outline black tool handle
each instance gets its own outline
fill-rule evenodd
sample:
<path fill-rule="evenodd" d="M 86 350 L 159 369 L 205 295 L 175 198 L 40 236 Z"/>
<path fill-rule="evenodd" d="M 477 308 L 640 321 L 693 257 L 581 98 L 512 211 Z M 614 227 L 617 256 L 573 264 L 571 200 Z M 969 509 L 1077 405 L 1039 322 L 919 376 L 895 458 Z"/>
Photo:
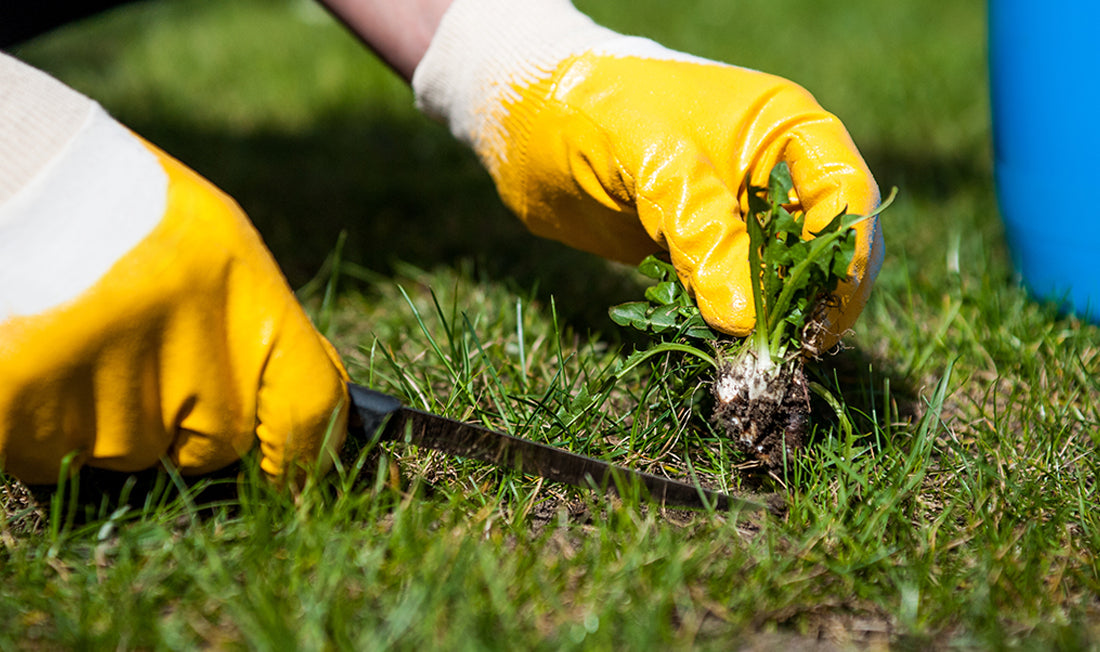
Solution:
<path fill-rule="evenodd" d="M 390 415 L 402 407 L 400 400 L 395 397 L 362 386 L 354 383 L 347 383 L 352 404 L 352 410 L 349 419 L 349 430 L 368 438 L 374 438 Z"/>

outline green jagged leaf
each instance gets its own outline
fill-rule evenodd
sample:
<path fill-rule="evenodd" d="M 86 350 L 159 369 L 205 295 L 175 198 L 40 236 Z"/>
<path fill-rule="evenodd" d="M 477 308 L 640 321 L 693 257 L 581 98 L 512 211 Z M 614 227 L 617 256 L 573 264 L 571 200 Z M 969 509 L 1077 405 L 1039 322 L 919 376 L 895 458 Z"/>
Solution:
<path fill-rule="evenodd" d="M 613 306 L 609 310 L 609 315 L 614 322 L 621 326 L 627 326 L 645 331 L 648 322 L 647 313 L 649 306 L 646 302 L 629 302 Z"/>
<path fill-rule="evenodd" d="M 854 246 L 845 246 L 839 248 L 833 257 L 833 268 L 831 271 L 831 276 L 839 281 L 847 276 L 847 272 L 850 268 L 855 255 Z M 834 290 L 838 282 L 833 284 L 829 291 Z"/>
<path fill-rule="evenodd" d="M 791 192 L 794 188 L 794 184 L 790 172 L 789 167 L 786 162 L 781 161 L 773 167 L 770 173 L 768 187 L 768 201 L 773 204 L 780 204 L 788 202 Z"/>
<path fill-rule="evenodd" d="M 839 230 L 843 224 L 846 213 L 842 212 L 834 217 L 828 224 L 814 234 L 815 237 L 835 232 Z"/>
<path fill-rule="evenodd" d="M 680 326 L 682 335 L 690 338 L 708 340 L 717 340 L 719 336 L 716 332 L 707 325 L 701 314 L 696 308 L 693 313 Z"/>
<path fill-rule="evenodd" d="M 645 258 L 638 266 L 639 273 L 649 278 L 660 281 L 669 280 L 669 275 L 675 276 L 675 271 L 671 264 L 664 261 L 652 255 Z"/>
<path fill-rule="evenodd" d="M 765 214 L 770 210 L 770 204 L 767 197 L 762 196 L 762 189 L 751 185 L 746 178 L 749 191 L 747 194 L 748 211 L 748 215 L 753 216 L 757 216 Z"/>
<path fill-rule="evenodd" d="M 674 281 L 662 281 L 657 284 L 648 288 L 645 292 L 645 297 L 652 303 L 662 306 L 677 303 L 682 290 L 680 284 Z"/>
<path fill-rule="evenodd" d="M 676 306 L 661 306 L 650 309 L 649 318 L 649 324 L 653 331 L 657 333 L 662 333 L 667 331 L 674 330 L 677 326 L 679 314 Z"/>
<path fill-rule="evenodd" d="M 803 228 L 802 220 L 782 207 L 777 207 L 774 218 L 775 222 L 774 226 L 777 234 L 782 234 L 782 239 L 789 244 L 794 244 L 801 239 Z"/>

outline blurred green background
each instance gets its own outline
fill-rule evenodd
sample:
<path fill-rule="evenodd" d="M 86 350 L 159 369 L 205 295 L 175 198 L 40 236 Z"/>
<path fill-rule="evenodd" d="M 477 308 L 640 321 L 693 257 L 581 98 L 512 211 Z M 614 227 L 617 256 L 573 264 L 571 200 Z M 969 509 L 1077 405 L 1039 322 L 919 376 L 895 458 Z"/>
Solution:
<path fill-rule="evenodd" d="M 236 198 L 254 220 L 296 288 L 312 278 L 344 229 L 349 234 L 344 256 L 386 276 L 398 260 L 424 267 L 474 260 L 480 274 L 555 296 L 563 314 L 581 328 L 612 329 L 605 308 L 636 293 L 634 282 L 618 267 L 531 236 L 502 207 L 488 178 L 469 151 L 453 142 L 446 130 L 415 112 L 409 89 L 320 8 L 306 0 L 160 0 L 121 8 L 13 48 L 13 53 L 97 99 L 119 119 L 208 177 Z M 885 3 L 863 0 L 825 4 L 804 0 L 733 2 L 721 0 L 587 0 L 576 4 L 600 22 L 621 31 L 651 37 L 673 48 L 786 76 L 804 85 L 845 122 L 885 192 L 897 185 L 900 198 L 884 219 L 887 254 L 877 293 L 899 297 L 915 282 L 936 287 L 958 270 L 1009 284 L 1010 274 L 992 194 L 984 36 L 984 2 L 919 0 Z"/>

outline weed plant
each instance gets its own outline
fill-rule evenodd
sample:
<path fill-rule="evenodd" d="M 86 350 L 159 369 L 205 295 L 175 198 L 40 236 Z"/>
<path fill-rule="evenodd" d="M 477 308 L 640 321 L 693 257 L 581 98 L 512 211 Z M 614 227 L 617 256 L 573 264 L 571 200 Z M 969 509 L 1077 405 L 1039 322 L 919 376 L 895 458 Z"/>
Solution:
<path fill-rule="evenodd" d="M 697 480 L 731 492 L 777 491 L 788 499 L 782 517 L 662 511 L 631 495 L 615 501 L 480 464 L 398 446 L 352 450 L 337 469 L 294 496 L 267 487 L 251 459 L 227 477 L 190 484 L 167 472 L 100 498 L 85 485 L 35 497 L 6 479 L 0 534 L 0 649 L 591 649 L 837 647 L 1090 649 L 1100 640 L 1100 519 L 1095 508 L 1100 412 L 1100 330 L 1028 299 L 1011 278 L 991 192 L 980 5 L 853 0 L 824 10 L 808 0 L 747 3 L 577 2 L 605 25 L 657 38 L 673 47 L 776 72 L 803 82 L 849 126 L 883 185 L 900 187 L 898 199 L 883 220 L 888 253 L 875 290 L 846 351 L 806 370 L 834 399 L 815 402 L 805 453 L 769 471 L 727 447 L 705 422 L 709 388 L 681 373 L 686 360 L 674 351 L 630 364 L 630 342 L 604 316 L 607 307 L 638 296 L 644 281 L 630 270 L 536 241 L 516 228 L 475 163 L 439 129 L 413 115 L 407 91 L 313 6 L 296 1 L 181 2 L 138 4 L 29 44 L 15 52 L 99 99 L 107 108 L 231 192 L 257 221 L 318 323 L 340 349 L 355 379 L 423 408 L 648 471 Z"/>

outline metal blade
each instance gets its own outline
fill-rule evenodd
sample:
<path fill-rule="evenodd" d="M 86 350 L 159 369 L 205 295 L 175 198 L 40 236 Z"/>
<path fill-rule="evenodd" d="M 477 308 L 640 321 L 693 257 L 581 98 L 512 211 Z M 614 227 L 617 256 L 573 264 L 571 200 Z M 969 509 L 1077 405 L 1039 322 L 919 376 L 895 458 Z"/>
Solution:
<path fill-rule="evenodd" d="M 360 417 L 359 421 L 368 435 L 385 421 L 379 439 L 409 443 L 457 456 L 481 461 L 579 487 L 618 493 L 617 480 L 628 483 L 635 481 L 644 486 L 653 500 L 664 505 L 699 508 L 709 506 L 719 510 L 774 510 L 774 505 L 738 498 L 683 482 L 623 468 L 592 458 L 475 425 L 401 406 L 396 398 L 351 384 L 351 395 Z"/>

